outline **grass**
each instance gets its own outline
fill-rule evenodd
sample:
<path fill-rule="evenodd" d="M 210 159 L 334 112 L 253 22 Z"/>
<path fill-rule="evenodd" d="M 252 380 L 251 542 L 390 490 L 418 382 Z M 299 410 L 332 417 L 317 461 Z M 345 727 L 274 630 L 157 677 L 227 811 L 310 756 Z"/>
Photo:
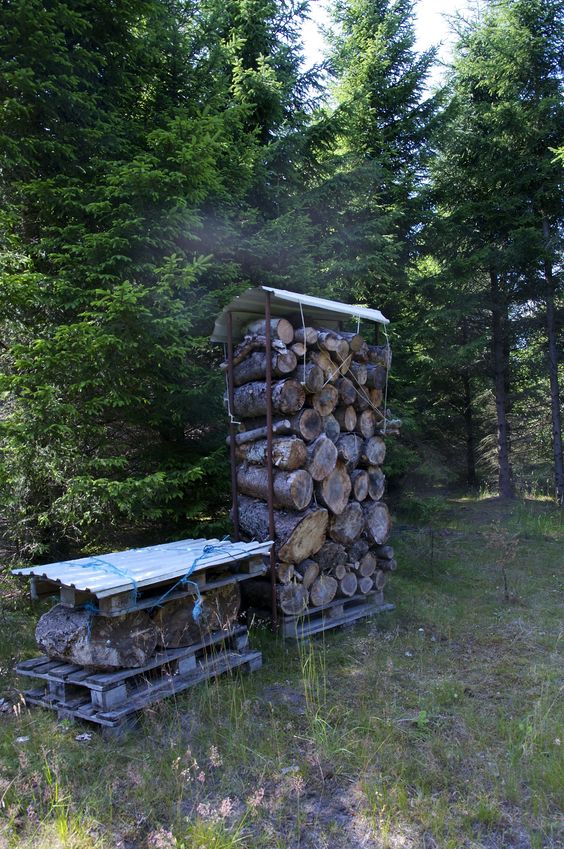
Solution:
<path fill-rule="evenodd" d="M 397 610 L 347 630 L 332 631 L 306 644 L 286 644 L 263 629 L 254 629 L 251 643 L 263 651 L 264 669 L 248 677 L 235 673 L 145 711 L 139 729 L 118 742 L 105 740 L 95 731 L 88 742 L 75 739 L 86 728 L 58 722 L 50 713 L 23 708 L 11 669 L 15 660 L 34 655 L 33 625 L 37 614 L 14 596 L 1 613 L 2 641 L 0 652 L 4 696 L 13 708 L 0 715 L 0 847 L 26 849 L 252 849 L 387 847 L 458 849 L 554 849 L 562 845 L 564 794 L 564 736 L 562 702 L 562 525 L 555 509 L 529 501 L 508 508 L 493 499 L 461 499 L 430 505 L 437 520 L 431 561 L 428 535 L 406 530 L 394 538 L 399 568 L 386 591 Z M 500 539 L 491 533 L 492 519 L 498 535 L 518 535 L 515 557 L 510 542 L 505 567 L 508 594 L 500 570 Z"/>

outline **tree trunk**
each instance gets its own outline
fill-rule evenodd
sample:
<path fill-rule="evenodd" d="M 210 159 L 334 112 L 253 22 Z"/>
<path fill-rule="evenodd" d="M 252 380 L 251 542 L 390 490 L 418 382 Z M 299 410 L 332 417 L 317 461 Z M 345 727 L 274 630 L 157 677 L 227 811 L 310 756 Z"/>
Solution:
<path fill-rule="evenodd" d="M 213 632 L 230 630 L 236 621 L 239 613 L 241 601 L 240 587 L 238 583 L 233 583 L 215 589 L 211 589 L 202 594 L 200 617 L 194 620 L 193 613 L 196 599 L 192 597 L 169 602 L 158 609 L 153 618 L 158 635 L 158 645 L 165 648 L 174 648 L 191 645 L 201 641 L 202 637 Z"/>
<path fill-rule="evenodd" d="M 368 474 L 365 470 L 355 469 L 351 474 L 352 489 L 354 497 L 357 501 L 364 501 L 368 495 L 369 487 L 369 481 Z"/>
<path fill-rule="evenodd" d="M 301 468 L 307 460 L 307 448 L 304 441 L 293 436 L 272 439 L 272 463 L 278 470 L 291 471 Z M 253 442 L 246 442 L 236 447 L 236 458 L 252 464 L 266 465 L 268 440 L 264 439 Z"/>
<path fill-rule="evenodd" d="M 300 513 L 293 513 L 281 511 L 274 511 L 275 537 L 275 546 L 279 559 L 287 562 L 298 563 L 316 553 L 324 543 L 328 522 L 328 511 L 322 508 L 310 508 Z M 239 515 L 241 530 L 251 538 L 263 541 L 269 539 L 268 509 L 266 504 L 242 495 L 239 499 Z"/>
<path fill-rule="evenodd" d="M 293 341 L 294 337 L 294 329 L 290 322 L 283 318 L 281 319 L 274 319 L 270 320 L 271 336 L 272 339 L 278 339 L 287 345 Z M 266 320 L 257 320 L 248 325 L 246 332 L 264 336 L 266 331 Z"/>
<path fill-rule="evenodd" d="M 329 533 L 332 540 L 340 543 L 347 547 L 359 537 L 364 527 L 364 518 L 361 506 L 358 502 L 354 501 L 349 503 L 340 515 L 332 517 L 330 522 Z"/>
<path fill-rule="evenodd" d="M 332 472 L 324 478 L 321 482 L 317 483 L 315 489 L 317 500 L 329 509 L 334 515 L 339 515 L 346 507 L 351 490 L 351 481 L 343 461 L 338 461 Z"/>
<path fill-rule="evenodd" d="M 351 432 L 355 430 L 357 423 L 357 415 L 353 406 L 340 407 L 337 407 L 334 413 L 334 415 L 339 424 L 341 430 L 348 432 Z"/>
<path fill-rule="evenodd" d="M 265 382 L 250 382 L 234 389 L 234 415 L 244 417 L 266 416 L 267 398 L 267 387 Z M 305 402 L 305 392 L 302 386 L 296 380 L 288 379 L 273 383 L 272 388 L 272 406 L 274 411 L 283 414 L 294 413 L 300 410 Z"/>
<path fill-rule="evenodd" d="M 501 289 L 497 273 L 491 268 L 490 275 L 492 310 L 492 349 L 494 372 L 494 382 L 498 437 L 498 471 L 499 493 L 502 497 L 513 498 L 515 494 L 510 456 L 510 435 L 508 417 L 507 385 L 508 379 L 504 349 L 507 320 L 507 302 Z"/>
<path fill-rule="evenodd" d="M 467 482 L 469 486 L 473 487 L 477 484 L 475 439 L 470 371 L 468 367 L 465 367 L 462 372 L 462 384 L 464 409 L 463 413 L 464 419 L 466 442 L 466 458 Z M 462 342 L 465 347 L 469 342 L 467 321 L 464 317 L 462 320 Z"/>
<path fill-rule="evenodd" d="M 308 363 L 304 366 L 303 364 L 297 366 L 295 378 L 302 384 L 308 393 L 318 393 L 322 390 L 325 380 L 324 374 L 321 368 L 313 363 Z"/>
<path fill-rule="evenodd" d="M 262 351 L 256 351 L 233 368 L 234 385 L 239 386 L 252 381 L 260 381 L 265 380 L 267 360 L 266 353 Z M 290 373 L 296 368 L 297 360 L 295 353 L 287 349 L 282 352 L 273 352 L 271 357 L 272 371 L 273 377 L 282 377 Z"/>
<path fill-rule="evenodd" d="M 327 384 L 322 390 L 312 395 L 311 402 L 314 409 L 322 416 L 326 416 L 332 413 L 336 407 L 338 402 L 338 391 L 333 385 Z"/>
<path fill-rule="evenodd" d="M 279 508 L 284 508 L 301 511 L 308 507 L 313 495 L 313 482 L 311 476 L 306 470 L 300 469 L 290 472 L 273 472 L 273 491 L 274 507 Z M 237 484 L 240 491 L 247 495 L 267 501 L 269 489 L 268 470 L 261 466 L 246 464 L 241 464 L 237 470 Z"/>
<path fill-rule="evenodd" d="M 312 478 L 316 481 L 320 481 L 327 477 L 335 468 L 338 454 L 337 449 L 333 442 L 326 435 L 322 434 L 308 446 L 306 467 Z"/>
<path fill-rule="evenodd" d="M 338 585 L 336 580 L 329 575 L 321 574 L 313 583 L 310 588 L 310 600 L 312 608 L 323 607 L 330 603 L 335 597 Z"/>
<path fill-rule="evenodd" d="M 546 290 L 545 298 L 546 304 L 546 318 L 551 405 L 552 437 L 556 499 L 560 507 L 564 506 L 564 468 L 560 404 L 560 392 L 558 370 L 558 358 L 557 331 L 555 315 L 555 284 L 551 262 L 549 258 L 550 236 L 549 224 L 547 218 L 543 215 L 543 234 L 547 253 L 544 263 Z"/>
<path fill-rule="evenodd" d="M 384 544 L 390 532 L 391 524 L 391 520 L 387 506 L 383 503 L 378 501 L 369 501 L 363 503 L 362 508 L 364 514 L 365 528 L 369 538 L 378 545 Z"/>

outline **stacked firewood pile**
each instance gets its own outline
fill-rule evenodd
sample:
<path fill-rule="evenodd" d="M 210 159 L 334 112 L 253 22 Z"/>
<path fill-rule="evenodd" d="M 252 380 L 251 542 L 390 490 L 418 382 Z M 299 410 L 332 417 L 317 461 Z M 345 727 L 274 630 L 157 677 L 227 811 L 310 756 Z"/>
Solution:
<path fill-rule="evenodd" d="M 360 334 L 306 326 L 300 320 L 280 318 L 271 320 L 273 437 L 272 452 L 277 594 L 278 608 L 289 617 L 328 605 L 337 598 L 350 599 L 382 591 L 388 573 L 396 568 L 393 550 L 386 542 L 390 529 L 390 515 L 383 501 L 385 478 L 382 469 L 386 451 L 384 436 L 398 431 L 399 422 L 391 419 L 385 407 L 385 389 L 392 356 L 388 345 L 369 345 Z M 244 536 L 261 541 L 269 537 L 266 409 L 267 405 L 265 320 L 248 325 L 245 336 L 233 354 L 233 419 L 239 422 L 235 446 L 239 523 Z M 269 608 L 271 585 L 266 579 L 247 583 L 244 594 L 250 605 Z"/>

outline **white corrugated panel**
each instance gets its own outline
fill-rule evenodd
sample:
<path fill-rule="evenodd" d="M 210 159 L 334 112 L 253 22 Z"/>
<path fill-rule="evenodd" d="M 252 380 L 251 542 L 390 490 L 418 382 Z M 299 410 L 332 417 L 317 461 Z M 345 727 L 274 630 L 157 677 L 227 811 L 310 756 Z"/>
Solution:
<path fill-rule="evenodd" d="M 235 298 L 227 305 L 216 320 L 211 341 L 221 343 L 227 342 L 227 313 L 232 312 L 233 330 L 233 337 L 236 342 L 242 337 L 244 327 L 250 322 L 264 316 L 264 311 L 266 292 L 271 292 L 271 314 L 275 317 L 285 316 L 291 309 L 299 311 L 301 303 L 306 321 L 321 326 L 332 327 L 344 318 L 356 318 L 382 324 L 390 323 L 379 310 L 357 306 L 265 286 L 248 290 Z"/>
<path fill-rule="evenodd" d="M 189 539 L 170 543 L 43 565 L 13 570 L 13 574 L 46 579 L 80 591 L 91 592 L 99 598 L 110 596 L 133 589 L 138 589 L 186 575 L 189 570 L 194 573 L 213 566 L 238 562 L 254 556 L 268 554 L 272 545 L 270 541 L 249 543 L 202 539 Z"/>

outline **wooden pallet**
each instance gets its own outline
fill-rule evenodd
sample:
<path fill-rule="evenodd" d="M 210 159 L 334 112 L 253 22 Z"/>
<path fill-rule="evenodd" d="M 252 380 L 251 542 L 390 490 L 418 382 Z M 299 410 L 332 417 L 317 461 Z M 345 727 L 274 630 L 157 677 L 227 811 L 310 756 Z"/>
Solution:
<path fill-rule="evenodd" d="M 51 659 L 43 656 L 24 661 L 16 666 L 16 672 L 21 675 L 43 680 L 43 687 L 23 692 L 27 702 L 57 711 L 58 718 L 81 719 L 109 728 L 119 728 L 134 714 L 151 704 L 164 698 L 181 692 L 200 682 L 237 668 L 250 672 L 260 668 L 262 663 L 262 653 L 249 650 L 247 628 L 238 627 L 228 632 L 216 632 L 199 643 L 186 648 L 170 649 L 159 652 L 143 667 L 104 672 Z"/>
<path fill-rule="evenodd" d="M 99 615 L 109 617 L 116 617 L 137 610 L 149 609 L 159 603 L 163 595 L 178 583 L 178 579 L 170 579 L 164 582 L 153 584 L 139 591 L 130 590 L 99 599 L 91 593 L 77 590 L 73 587 L 62 586 L 58 583 L 35 577 L 31 577 L 31 597 L 35 600 L 52 595 L 59 596 L 59 601 L 63 606 L 71 608 L 80 608 L 89 603 L 94 605 Z M 190 578 L 190 583 L 178 586 L 166 595 L 166 602 L 175 600 L 196 594 L 195 584 L 199 591 L 205 591 L 255 578 L 266 573 L 268 568 L 267 561 L 261 556 L 255 556 L 232 564 L 212 565 L 193 574 Z"/>

